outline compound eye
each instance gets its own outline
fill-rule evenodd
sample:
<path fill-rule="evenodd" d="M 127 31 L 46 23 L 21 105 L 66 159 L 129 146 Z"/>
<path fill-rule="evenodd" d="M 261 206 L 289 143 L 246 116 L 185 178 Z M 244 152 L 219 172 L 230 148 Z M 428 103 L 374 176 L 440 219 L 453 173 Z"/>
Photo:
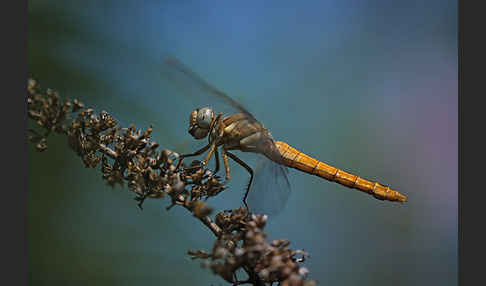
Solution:
<path fill-rule="evenodd" d="M 196 128 L 192 130 L 191 129 L 190 134 L 196 139 L 201 139 L 205 138 L 208 135 L 209 131 L 208 129 Z"/>
<path fill-rule="evenodd" d="M 209 129 L 211 122 L 213 118 L 213 111 L 208 107 L 207 107 L 200 109 L 197 113 L 197 125 L 200 127 L 204 129 Z"/>

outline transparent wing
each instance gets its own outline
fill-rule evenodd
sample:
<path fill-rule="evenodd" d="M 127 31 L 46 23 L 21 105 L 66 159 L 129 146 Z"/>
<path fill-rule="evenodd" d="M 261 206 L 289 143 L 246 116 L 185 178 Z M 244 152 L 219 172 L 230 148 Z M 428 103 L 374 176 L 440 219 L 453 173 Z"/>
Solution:
<path fill-rule="evenodd" d="M 216 113 L 221 112 L 225 114 L 244 113 L 249 121 L 258 122 L 252 114 L 240 104 L 226 94 L 209 83 L 176 58 L 171 56 L 165 56 L 161 66 L 161 72 L 162 78 L 169 88 L 173 88 L 174 96 L 185 95 L 192 108 L 197 108 L 205 106 L 211 106 Z M 248 200 L 250 211 L 255 212 L 269 214 L 276 214 L 283 209 L 290 194 L 290 185 L 287 176 L 288 171 L 286 167 L 270 160 L 264 156 L 258 156 L 259 158 L 256 166 L 254 180 L 250 189 Z M 271 146 L 271 141 L 271 137 L 266 137 L 261 139 L 264 140 L 270 139 L 268 143 L 266 148 L 278 161 L 278 153 L 275 146 Z"/>
<path fill-rule="evenodd" d="M 240 104 L 223 92 L 207 82 L 200 76 L 176 58 L 171 56 L 166 56 L 162 62 L 161 70 L 162 78 L 170 85 L 176 88 L 178 93 L 184 93 L 190 96 L 194 104 L 199 104 L 203 106 L 194 106 L 194 108 L 210 105 L 214 109 L 218 103 L 222 103 L 232 107 L 234 111 L 241 112 L 247 114 L 249 118 L 256 121 L 255 117 L 245 108 Z M 215 110 L 216 113 L 222 111 L 218 110 Z M 225 109 L 226 108 L 222 108 L 224 113 Z"/>
<path fill-rule="evenodd" d="M 254 213 L 258 213 L 270 215 L 277 215 L 285 206 L 291 191 L 291 187 L 287 175 L 289 170 L 285 166 L 272 161 L 263 155 L 258 156 L 254 175 L 254 179 L 248 195 L 248 203 L 250 211 Z"/>

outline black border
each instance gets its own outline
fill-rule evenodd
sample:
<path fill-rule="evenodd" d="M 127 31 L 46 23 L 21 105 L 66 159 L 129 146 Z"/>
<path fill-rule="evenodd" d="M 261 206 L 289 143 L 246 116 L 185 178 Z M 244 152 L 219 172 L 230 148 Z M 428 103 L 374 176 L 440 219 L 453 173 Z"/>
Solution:
<path fill-rule="evenodd" d="M 1 50 L 2 84 L 2 107 L 1 111 L 2 127 L 7 129 L 2 132 L 2 155 L 1 159 L 2 171 L 1 201 L 2 233 L 2 260 L 4 264 L 2 274 L 1 285 L 27 285 L 28 274 L 27 261 L 27 187 L 28 167 L 27 152 L 28 148 L 27 139 L 27 104 L 26 100 L 27 66 L 27 1 L 11 1 L 7 4 L 2 5 L 0 23 L 2 38 Z"/>
<path fill-rule="evenodd" d="M 482 232 L 484 225 L 482 218 L 486 215 L 484 204 L 485 191 L 483 185 L 484 160 L 478 156 L 484 157 L 482 149 L 485 145 L 482 137 L 484 119 L 483 105 L 478 101 L 484 97 L 485 82 L 483 68 L 485 64 L 484 55 L 486 48 L 483 42 L 484 38 L 485 16 L 479 1 L 466 1 L 458 1 L 458 83 L 459 94 L 458 99 L 459 115 L 459 184 L 458 197 L 459 201 L 458 216 L 459 220 L 458 239 L 458 262 L 459 268 L 458 277 L 459 285 L 479 285 L 484 284 L 484 245 L 486 240 Z M 469 137 L 465 136 L 468 132 Z"/>

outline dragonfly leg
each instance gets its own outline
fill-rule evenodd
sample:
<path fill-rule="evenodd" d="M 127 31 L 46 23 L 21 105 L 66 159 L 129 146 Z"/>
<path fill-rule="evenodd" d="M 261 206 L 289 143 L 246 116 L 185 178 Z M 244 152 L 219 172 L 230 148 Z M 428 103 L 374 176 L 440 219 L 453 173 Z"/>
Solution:
<path fill-rule="evenodd" d="M 214 152 L 216 162 L 216 166 L 214 171 L 213 174 L 213 175 L 217 173 L 218 172 L 220 168 L 219 155 L 217 148 L 216 148 Z"/>
<path fill-rule="evenodd" d="M 233 154 L 227 151 L 226 152 L 226 153 L 229 157 L 242 166 L 250 173 L 250 180 L 247 187 L 243 200 L 245 206 L 248 211 L 249 209 L 246 200 L 248 195 L 253 178 L 253 171 L 249 166 L 236 156 Z"/>
<path fill-rule="evenodd" d="M 228 161 L 228 157 L 224 148 L 222 148 L 221 151 L 223 159 L 223 161 L 225 168 L 225 180 L 224 184 L 228 181 L 229 181 L 231 176 L 230 175 L 230 171 Z"/>
<path fill-rule="evenodd" d="M 196 169 L 201 168 L 207 165 L 208 162 L 216 150 L 216 145 L 213 143 L 212 143 L 194 153 L 187 155 L 182 155 L 186 157 L 199 155 L 201 154 L 209 148 L 211 148 L 210 149 L 205 159 L 198 165 L 192 166 L 184 169 L 187 169 L 185 170 Z M 179 168 L 181 164 L 181 161 L 179 161 L 177 168 Z M 219 169 L 218 163 L 220 162 L 217 163 L 217 168 Z"/>
<path fill-rule="evenodd" d="M 179 159 L 176 170 L 177 169 L 178 171 L 180 167 L 184 158 L 189 157 L 197 156 L 202 154 L 203 153 L 211 147 L 211 144 L 209 144 L 199 150 L 193 153 L 189 154 L 184 154 L 179 156 Z"/>
<path fill-rule="evenodd" d="M 216 143 L 215 145 L 214 143 L 209 145 L 210 147 L 209 151 L 202 163 L 203 166 L 207 165 L 208 162 L 211 158 L 216 149 Z"/>

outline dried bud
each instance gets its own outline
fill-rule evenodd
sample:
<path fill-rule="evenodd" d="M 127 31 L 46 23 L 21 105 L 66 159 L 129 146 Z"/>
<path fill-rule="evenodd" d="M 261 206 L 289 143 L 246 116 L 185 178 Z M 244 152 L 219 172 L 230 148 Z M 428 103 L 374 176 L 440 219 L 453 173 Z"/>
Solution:
<path fill-rule="evenodd" d="M 193 202 L 194 207 L 193 208 L 193 213 L 195 217 L 201 218 L 205 217 L 211 214 L 212 210 L 207 204 L 201 201 L 197 201 Z"/>

